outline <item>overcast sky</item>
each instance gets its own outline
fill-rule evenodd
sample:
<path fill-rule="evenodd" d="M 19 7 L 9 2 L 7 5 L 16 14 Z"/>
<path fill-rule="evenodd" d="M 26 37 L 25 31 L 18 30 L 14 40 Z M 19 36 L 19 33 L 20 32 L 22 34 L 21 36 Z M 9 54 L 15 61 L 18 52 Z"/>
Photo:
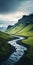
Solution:
<path fill-rule="evenodd" d="M 33 0 L 0 0 L 0 27 L 5 26 L 6 28 L 6 26 L 11 24 L 11 25 L 15 24 L 18 20 L 19 19 L 24 15 L 29 15 L 27 14 L 33 13 Z"/>

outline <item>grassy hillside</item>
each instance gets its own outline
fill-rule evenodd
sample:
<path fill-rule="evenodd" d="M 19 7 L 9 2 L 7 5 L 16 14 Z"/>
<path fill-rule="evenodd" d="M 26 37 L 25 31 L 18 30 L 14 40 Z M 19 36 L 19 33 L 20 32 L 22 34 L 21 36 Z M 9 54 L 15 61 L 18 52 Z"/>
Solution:
<path fill-rule="evenodd" d="M 27 25 L 24 29 L 23 27 L 23 30 L 22 30 L 17 33 L 16 34 L 16 35 L 25 36 L 33 36 L 33 30 L 30 29 L 33 27 L 33 24 L 31 24 Z"/>
<path fill-rule="evenodd" d="M 25 26 L 24 24 L 19 24 L 19 25 L 13 28 L 6 31 L 7 32 L 10 34 L 15 34 L 22 30 Z"/>
<path fill-rule="evenodd" d="M 13 27 L 12 25 L 12 28 L 7 29 L 6 32 L 10 34 L 14 34 L 24 36 L 32 36 L 33 35 L 33 31 L 30 29 L 33 29 L 32 26 L 33 28 L 33 14 L 29 14 L 31 15 L 22 15 L 24 16 L 20 19 L 18 21 Z"/>
<path fill-rule="evenodd" d="M 33 36 L 33 30 L 30 29 L 33 28 L 33 24 L 30 24 L 26 26 L 24 24 L 20 24 L 14 28 L 7 30 L 6 33 L 18 35 L 23 36 Z"/>
<path fill-rule="evenodd" d="M 12 39 L 12 37 L 9 36 L 9 35 L 2 32 L 0 32 L 0 61 L 2 61 L 8 58 L 10 55 L 15 49 L 14 47 L 9 44 L 8 45 L 8 40 L 11 38 Z"/>
<path fill-rule="evenodd" d="M 6 40 L 13 39 L 14 37 L 6 33 L 0 31 L 0 38 L 2 38 Z"/>
<path fill-rule="evenodd" d="M 27 61 L 27 65 L 31 65 L 32 64 L 33 65 L 33 37 L 31 36 L 30 38 L 30 36 L 26 39 L 21 41 L 21 44 L 23 42 L 25 44 L 29 45 L 30 47 L 25 57 Z M 25 63 L 25 65 L 26 65 L 26 64 Z"/>

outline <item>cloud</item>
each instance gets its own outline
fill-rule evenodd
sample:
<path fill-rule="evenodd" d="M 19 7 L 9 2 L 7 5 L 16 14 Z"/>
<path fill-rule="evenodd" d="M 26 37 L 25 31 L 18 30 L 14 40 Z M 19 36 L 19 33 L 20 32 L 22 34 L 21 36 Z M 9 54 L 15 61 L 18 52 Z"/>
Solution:
<path fill-rule="evenodd" d="M 0 15 L 0 24 L 4 23 L 2 24 L 9 24 L 7 25 L 12 24 L 10 25 L 14 24 L 13 25 L 17 22 L 18 22 L 18 18 L 19 19 L 25 14 L 26 16 L 26 13 L 22 12 L 17 12 L 15 13 L 11 14 L 13 13 L 8 14 L 4 14 Z"/>
<path fill-rule="evenodd" d="M 0 0 L 0 24 L 7 24 L 7 25 L 11 24 L 11 25 L 16 23 L 18 20 L 19 19 L 24 15 L 29 15 L 27 14 L 33 13 L 33 0 Z"/>
<path fill-rule="evenodd" d="M 16 10 L 20 4 L 20 2 L 23 0 L 0 0 L 0 13 L 3 13 L 12 12 Z"/>
<path fill-rule="evenodd" d="M 22 11 L 26 12 L 30 13 L 28 12 L 33 12 L 33 0 L 0 0 L 0 14 L 4 14 L 17 12 L 18 11 Z"/>
<path fill-rule="evenodd" d="M 24 1 L 22 5 L 22 1 L 18 9 L 19 10 L 22 12 L 23 11 L 27 13 L 28 14 L 33 13 L 33 0 L 26 0 L 25 3 Z"/>
<path fill-rule="evenodd" d="M 0 27 L 7 27 L 7 25 L 5 24 L 0 24 Z"/>
<path fill-rule="evenodd" d="M 0 0 L 0 13 L 6 13 L 13 12 L 17 11 L 20 6 L 21 2 L 22 4 L 26 1 L 28 0 Z"/>

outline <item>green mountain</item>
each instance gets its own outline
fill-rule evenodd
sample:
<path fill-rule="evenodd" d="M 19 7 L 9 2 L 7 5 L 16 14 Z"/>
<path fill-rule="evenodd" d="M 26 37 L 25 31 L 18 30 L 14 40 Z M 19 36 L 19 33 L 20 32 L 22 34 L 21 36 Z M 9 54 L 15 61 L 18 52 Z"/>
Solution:
<path fill-rule="evenodd" d="M 7 33 L 12 34 L 14 34 L 18 32 L 24 28 L 26 26 L 22 24 L 17 25 L 19 26 L 15 26 L 15 29 L 14 27 L 11 29 L 7 30 Z"/>
<path fill-rule="evenodd" d="M 25 15 L 20 19 L 18 21 L 14 26 L 9 28 L 9 29 L 6 30 L 6 32 L 10 34 L 23 35 L 30 36 L 28 35 L 33 35 L 33 31 L 32 27 L 33 29 L 33 14 L 28 15 L 30 16 Z M 31 33 L 30 29 L 31 30 L 32 28 L 32 33 Z"/>

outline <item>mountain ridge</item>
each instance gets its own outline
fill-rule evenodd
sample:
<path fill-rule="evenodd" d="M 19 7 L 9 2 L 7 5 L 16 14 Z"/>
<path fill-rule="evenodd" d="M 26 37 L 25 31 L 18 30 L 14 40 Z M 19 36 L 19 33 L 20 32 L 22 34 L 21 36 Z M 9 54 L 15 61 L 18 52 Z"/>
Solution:
<path fill-rule="evenodd" d="M 24 25 L 32 24 L 33 22 L 33 14 L 29 14 L 31 15 L 23 15 L 23 17 L 19 19 L 17 23 L 16 24 L 12 26 L 13 25 L 8 25 L 7 29 L 11 28 L 20 24 L 26 24 Z"/>
<path fill-rule="evenodd" d="M 19 36 L 19 32 L 23 30 L 24 30 L 24 27 L 26 32 L 27 29 L 29 30 L 27 32 L 31 30 L 33 31 L 32 27 L 33 29 L 33 14 L 29 14 L 31 15 L 25 15 L 20 19 L 18 21 L 13 27 L 11 27 L 5 31 L 11 34 L 18 34 Z M 27 28 L 26 30 L 26 26 Z M 24 31 L 23 32 L 24 34 Z M 22 35 L 22 32 L 21 33 Z"/>

